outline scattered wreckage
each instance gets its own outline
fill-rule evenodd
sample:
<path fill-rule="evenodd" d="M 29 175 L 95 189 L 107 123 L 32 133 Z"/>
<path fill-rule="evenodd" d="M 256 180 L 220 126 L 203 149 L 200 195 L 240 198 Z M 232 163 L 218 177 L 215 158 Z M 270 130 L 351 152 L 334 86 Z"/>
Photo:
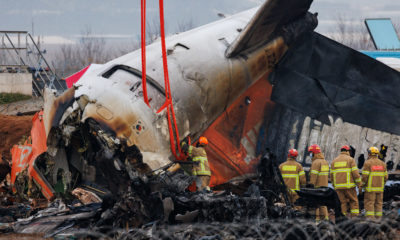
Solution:
<path fill-rule="evenodd" d="M 382 221 L 378 223 L 361 219 L 348 219 L 341 215 L 340 206 L 337 196 L 332 189 L 301 189 L 298 204 L 304 206 L 304 210 L 297 210 L 291 207 L 288 201 L 281 202 L 286 191 L 276 163 L 276 158 L 271 154 L 266 154 L 260 162 L 257 178 L 252 180 L 246 179 L 224 186 L 226 190 L 213 193 L 203 192 L 190 192 L 185 190 L 191 183 L 193 179 L 182 172 L 172 173 L 164 172 L 149 178 L 137 176 L 129 180 L 128 188 L 123 192 L 103 197 L 102 202 L 92 201 L 88 204 L 80 205 L 74 200 L 67 204 L 60 200 L 53 201 L 48 207 L 42 210 L 35 210 L 22 205 L 0 209 L 4 216 L 9 215 L 9 224 L 3 223 L 0 228 L 2 232 L 12 232 L 28 234 L 41 232 L 44 237 L 65 236 L 100 238 L 139 239 L 162 239 L 166 237 L 184 239 L 191 235 L 195 240 L 204 237 L 219 239 L 250 237 L 260 239 L 260 235 L 286 239 L 294 234 L 299 239 L 318 238 L 325 236 L 331 239 L 346 239 L 358 237 L 377 237 L 377 239 L 391 239 L 398 234 L 400 219 L 397 211 L 400 205 L 400 199 L 394 200 L 400 189 L 400 182 L 385 188 L 385 215 Z M 335 224 L 324 222 L 317 226 L 308 208 L 312 209 L 321 204 L 326 205 L 335 210 Z M 31 217 L 16 220 L 25 216 Z"/>
<path fill-rule="evenodd" d="M 82 75 L 78 82 L 57 98 L 52 92 L 46 90 L 44 111 L 34 116 L 30 147 L 15 148 L 11 178 L 11 189 L 23 203 L 44 197 L 52 203 L 46 208 L 11 203 L 0 209 L 3 214 L 1 232 L 33 233 L 42 232 L 47 237 L 64 234 L 95 237 L 116 236 L 123 239 L 138 238 L 142 239 L 171 237 L 182 238 L 193 236 L 214 239 L 266 236 L 289 239 L 294 234 L 300 238 L 338 237 L 344 239 L 367 236 L 383 236 L 390 238 L 399 228 L 397 195 L 400 191 L 398 182 L 386 187 L 385 199 L 394 203 L 386 207 L 385 222 L 373 223 L 362 220 L 349 220 L 342 216 L 337 196 L 332 189 L 300 189 L 298 204 L 304 206 L 303 210 L 297 210 L 290 205 L 275 156 L 266 150 L 265 142 L 270 116 L 276 102 L 318 118 L 333 112 L 354 123 L 387 131 L 387 122 L 397 115 L 391 112 L 385 120 L 367 120 L 342 113 L 360 106 L 363 99 L 372 98 L 367 84 L 350 92 L 357 92 L 357 99 L 348 98 L 350 93 L 335 95 L 344 84 L 333 82 L 332 77 L 324 78 L 326 72 L 319 72 L 307 64 L 292 66 L 291 61 L 300 61 L 296 53 L 311 49 L 307 59 L 321 59 L 319 48 L 325 50 L 335 48 L 338 55 L 331 61 L 348 60 L 354 64 L 346 65 L 346 71 L 340 80 L 362 81 L 365 75 L 371 75 L 367 81 L 377 82 L 376 71 L 397 81 L 399 74 L 379 63 L 313 32 L 317 24 L 316 14 L 307 13 L 312 1 L 269 0 L 256 11 L 251 10 L 185 33 L 170 37 L 167 42 L 172 91 L 162 81 L 163 67 L 161 63 L 160 48 L 156 43 L 148 46 L 148 73 L 145 77 L 148 83 L 149 103 L 151 107 L 144 103 L 140 51 L 135 52 L 114 60 Z M 176 161 L 174 153 L 179 152 L 179 142 L 170 139 L 196 138 L 203 133 L 211 142 L 208 152 L 214 193 L 186 191 L 194 180 L 181 172 L 171 173 L 165 171 Z M 324 222 L 317 227 L 308 220 L 301 221 L 292 219 L 312 219 L 311 209 L 323 204 L 334 210 L 336 225 Z M 381 95 L 381 89 L 373 95 L 383 109 L 392 109 L 398 102 Z M 297 74 L 301 76 L 302 87 L 312 88 L 307 96 L 293 93 Z M 176 123 L 172 127 L 169 117 L 170 106 L 163 109 L 170 93 L 176 111 Z M 376 68 L 362 69 L 354 62 L 361 58 Z M 298 106 L 311 99 L 316 103 L 305 108 Z M 364 114 L 370 111 L 363 106 L 358 113 Z M 209 226 L 213 222 L 223 222 L 217 226 Z M 308 49 L 303 44 L 315 44 Z M 307 72 L 308 67 L 315 70 Z M 341 99 L 332 99 L 333 95 Z M 270 219 L 279 219 L 274 223 Z"/>

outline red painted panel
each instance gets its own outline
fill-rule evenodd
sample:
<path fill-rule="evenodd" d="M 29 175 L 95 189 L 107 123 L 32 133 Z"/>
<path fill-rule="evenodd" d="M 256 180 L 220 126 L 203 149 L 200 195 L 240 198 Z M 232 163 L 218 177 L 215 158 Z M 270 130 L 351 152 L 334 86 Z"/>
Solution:
<path fill-rule="evenodd" d="M 66 78 L 65 80 L 68 88 L 70 88 L 74 85 L 73 84 L 77 82 L 89 68 L 92 65 L 88 65 L 88 66 L 81 70 Z"/>
<path fill-rule="evenodd" d="M 257 165 L 261 156 L 261 152 L 257 148 L 265 139 L 266 127 L 275 104 L 270 100 L 272 87 L 266 78 L 262 78 L 253 85 L 243 94 L 219 117 L 214 122 L 206 131 L 204 134 L 209 140 L 209 145 L 207 148 L 207 153 L 212 174 L 211 181 L 211 186 L 213 186 L 224 183 L 235 177 L 249 173 L 254 173 Z"/>
<path fill-rule="evenodd" d="M 45 197 L 50 200 L 55 197 L 53 191 L 51 187 L 42 176 L 38 172 L 34 167 L 35 161 L 39 155 L 47 150 L 46 140 L 47 141 L 43 118 L 43 112 L 41 111 L 34 115 L 32 122 L 31 136 L 32 140 L 32 144 L 27 142 L 23 145 L 15 145 L 12 150 L 12 164 L 11 185 L 14 192 L 16 191 L 14 186 L 17 174 L 21 172 L 28 167 L 28 176 L 34 179 L 36 183 L 40 186 L 42 192 Z"/>

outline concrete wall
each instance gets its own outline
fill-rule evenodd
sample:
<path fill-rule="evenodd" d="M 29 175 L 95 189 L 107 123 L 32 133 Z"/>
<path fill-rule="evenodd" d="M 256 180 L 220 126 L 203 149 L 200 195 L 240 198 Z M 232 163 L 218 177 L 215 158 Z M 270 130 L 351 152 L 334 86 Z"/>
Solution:
<path fill-rule="evenodd" d="M 371 146 L 375 146 L 379 148 L 382 143 L 388 146 L 386 161 L 392 160 L 395 164 L 395 168 L 399 164 L 400 154 L 400 136 L 367 128 L 344 122 L 339 118 L 328 117 L 325 124 L 302 114 L 281 106 L 277 105 L 271 122 L 268 129 L 267 142 L 267 147 L 273 151 L 278 157 L 280 162 L 286 160 L 286 151 L 290 148 L 294 148 L 298 149 L 299 153 L 298 161 L 302 162 L 304 167 L 311 165 L 311 160 L 307 153 L 307 147 L 313 144 L 319 144 L 328 162 L 330 162 L 339 154 L 341 146 L 347 144 L 352 145 L 356 150 L 355 161 L 362 153 L 366 158 L 367 154 L 367 149 Z"/>
<path fill-rule="evenodd" d="M 27 95 L 32 95 L 32 74 L 28 73 L 0 73 L 0 92 L 11 93 L 19 93 Z"/>

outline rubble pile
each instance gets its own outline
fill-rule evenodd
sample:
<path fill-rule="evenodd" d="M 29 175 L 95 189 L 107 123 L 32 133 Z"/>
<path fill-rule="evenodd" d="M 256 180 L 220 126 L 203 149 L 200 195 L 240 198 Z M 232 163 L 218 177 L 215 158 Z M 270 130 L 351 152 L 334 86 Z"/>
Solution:
<path fill-rule="evenodd" d="M 135 172 L 125 179 L 127 188 L 114 194 L 107 193 L 100 197 L 84 188 L 76 188 L 72 197 L 58 199 L 41 209 L 34 209 L 28 204 L 17 204 L 10 202 L 10 206 L 0 208 L 2 214 L 0 232 L 26 234 L 41 233 L 45 237 L 59 237 L 133 239 L 261 239 L 269 238 L 278 239 L 351 239 L 355 238 L 394 239 L 400 230 L 400 219 L 397 211 L 400 206 L 400 198 L 398 198 L 400 183 L 394 182 L 386 187 L 384 219 L 380 223 L 359 218 L 350 220 L 337 215 L 336 224 L 328 222 L 315 223 L 314 216 L 306 213 L 308 208 L 320 204 L 325 204 L 333 208 L 336 203 L 331 191 L 327 189 L 315 191 L 311 189 L 302 189 L 299 195 L 306 198 L 303 210 L 297 210 L 282 201 L 283 184 L 279 184 L 279 175 L 274 174 L 276 167 L 273 155 L 267 154 L 260 162 L 258 179 L 245 179 L 235 191 L 225 190 L 214 192 L 190 192 L 186 190 L 193 180 L 192 176 L 187 176 L 181 171 L 170 173 L 164 171 L 149 177 Z"/>
<path fill-rule="evenodd" d="M 22 207 L 15 209 L 7 208 L 7 214 L 15 216 L 5 221 L 10 223 L 2 226 L 1 232 L 30 233 L 43 233 L 48 237 L 61 233 L 69 233 L 74 235 L 82 229 L 91 230 L 98 233 L 112 235 L 115 229 L 134 228 L 145 226 L 150 223 L 175 224 L 194 222 L 249 222 L 257 219 L 261 220 L 267 217 L 266 199 L 261 196 L 240 196 L 227 192 L 221 192 L 217 194 L 206 192 L 176 192 L 180 188 L 176 188 L 172 191 L 171 185 L 163 187 L 163 177 L 157 176 L 160 181 L 157 187 L 158 191 L 153 192 L 150 188 L 154 185 L 155 178 L 146 183 L 139 178 L 132 182 L 128 189 L 118 197 L 110 195 L 106 196 L 101 203 L 93 203 L 82 205 L 74 201 L 67 205 L 60 200 L 53 201 L 47 208 L 32 213 L 32 215 L 26 214 L 27 210 Z M 167 178 L 172 178 L 171 182 L 184 178 L 179 172 Z M 23 216 L 30 216 L 23 219 L 15 220 Z M 187 186 L 192 182 L 187 181 Z"/>

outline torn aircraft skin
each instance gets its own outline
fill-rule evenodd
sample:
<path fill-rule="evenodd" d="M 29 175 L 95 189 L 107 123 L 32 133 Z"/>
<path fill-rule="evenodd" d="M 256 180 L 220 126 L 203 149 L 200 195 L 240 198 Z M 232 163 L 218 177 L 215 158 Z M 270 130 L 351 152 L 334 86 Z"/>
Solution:
<path fill-rule="evenodd" d="M 307 115 L 314 119 L 326 120 L 330 115 L 342 117 L 343 121 L 370 128 L 395 134 L 400 134 L 400 114 L 398 110 L 400 106 L 399 90 L 400 73 L 386 65 L 355 50 L 340 44 L 315 32 L 309 32 L 296 41 L 291 48 L 277 66 L 270 78 L 271 83 L 275 86 L 271 97 L 274 102 L 279 103 L 289 108 Z"/>
<path fill-rule="evenodd" d="M 267 76 L 295 39 L 304 33 L 312 31 L 317 25 L 316 16 L 307 12 L 312 0 L 290 1 L 285 5 L 278 1 L 274 0 L 265 2 L 258 10 L 253 9 L 190 31 L 169 37 L 166 41 L 172 94 L 180 140 L 189 137 L 196 139 L 208 129 L 205 135 L 210 139 L 210 155 L 209 160 L 212 173 L 211 185 L 221 184 L 234 177 L 249 173 L 254 173 L 262 152 L 256 151 L 259 132 L 264 131 L 260 128 L 274 103 L 265 104 L 271 93 L 272 86 L 268 83 Z M 47 137 L 47 152 L 38 157 L 34 164 L 45 180 L 41 181 L 51 192 L 47 191 L 46 198 L 51 199 L 58 195 L 70 194 L 70 190 L 82 184 L 88 189 L 93 188 L 99 194 L 115 193 L 126 187 L 123 180 L 136 174 L 150 175 L 156 170 L 169 165 L 174 159 L 171 150 L 166 111 L 156 112 L 164 104 L 165 98 L 160 42 L 156 42 L 146 47 L 147 55 L 147 84 L 151 108 L 144 103 L 143 98 L 141 75 L 141 51 L 136 51 L 111 61 L 91 71 L 86 72 L 73 87 L 57 98 L 49 92 L 45 92 L 45 103 L 44 118 Z M 214 128 L 208 128 L 218 118 L 226 118 L 225 125 L 223 122 Z M 220 147 L 224 141 L 233 143 L 225 150 Z M 245 120 L 238 122 L 241 113 Z M 259 30 L 268 33 L 260 35 Z M 235 129 L 233 135 L 230 129 Z"/>

